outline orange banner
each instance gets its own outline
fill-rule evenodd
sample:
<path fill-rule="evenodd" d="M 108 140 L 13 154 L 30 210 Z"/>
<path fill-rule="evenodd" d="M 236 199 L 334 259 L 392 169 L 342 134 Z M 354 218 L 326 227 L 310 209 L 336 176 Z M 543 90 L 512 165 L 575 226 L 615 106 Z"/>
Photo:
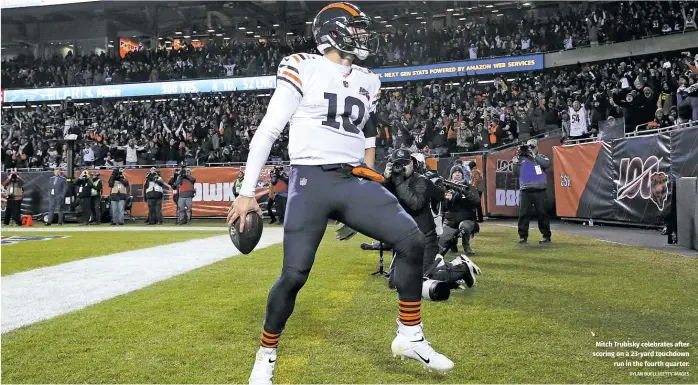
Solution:
<path fill-rule="evenodd" d="M 192 175 L 196 180 L 195 186 L 196 194 L 193 200 L 193 217 L 222 217 L 227 215 L 227 211 L 234 199 L 233 190 L 240 168 L 236 167 L 203 167 L 201 168 L 191 168 Z M 131 215 L 135 217 L 147 217 L 148 210 L 144 195 L 145 177 L 149 169 L 126 169 L 123 174 L 129 182 L 130 193 L 134 199 L 131 211 Z M 272 167 L 265 167 L 262 171 L 258 182 L 256 196 L 258 201 L 262 202 L 266 200 Z M 176 217 L 176 206 L 172 197 L 172 189 L 168 188 L 164 193 L 163 202 L 163 216 L 170 217 Z M 111 169 L 99 171 L 104 186 L 103 195 L 108 197 L 109 193 L 108 181 L 112 173 Z M 164 168 L 159 171 L 166 184 L 177 169 Z"/>
<path fill-rule="evenodd" d="M 553 148 L 554 156 L 554 176 L 555 186 L 556 208 L 557 215 L 561 217 L 577 217 L 577 213 L 582 195 L 587 187 L 588 182 L 595 165 L 602 146 L 602 142 L 596 142 L 571 146 L 557 147 Z"/>

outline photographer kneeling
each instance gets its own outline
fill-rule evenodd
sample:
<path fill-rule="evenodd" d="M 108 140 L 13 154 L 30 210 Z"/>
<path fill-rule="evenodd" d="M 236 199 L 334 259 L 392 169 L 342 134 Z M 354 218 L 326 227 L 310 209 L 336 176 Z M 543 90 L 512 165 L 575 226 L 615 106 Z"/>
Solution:
<path fill-rule="evenodd" d="M 425 248 L 423 256 L 423 274 L 424 280 L 422 294 L 423 298 L 437 301 L 449 299 L 451 289 L 457 288 L 461 280 L 470 288 L 475 282 L 474 274 L 480 274 L 480 269 L 465 256 L 459 256 L 451 262 L 444 262 L 442 257 L 439 253 L 439 243 L 432 211 L 432 203 L 444 201 L 446 192 L 433 183 L 429 178 L 415 171 L 424 168 L 418 154 L 410 155 L 408 151 L 401 149 L 394 152 L 392 163 L 387 164 L 384 174 L 386 181 L 386 188 L 394 194 L 405 211 L 414 219 L 425 238 Z M 394 288 L 392 281 L 393 264 L 390 269 L 389 287 Z"/>
<path fill-rule="evenodd" d="M 162 208 L 163 190 L 165 186 L 165 183 L 160 174 L 159 170 L 153 167 L 149 170 L 144 183 L 144 196 L 148 205 L 148 218 L 147 225 L 163 224 Z"/>
<path fill-rule="evenodd" d="M 537 140 L 531 139 L 524 145 L 520 146 L 517 154 L 512 160 L 513 164 L 514 174 L 518 176 L 520 188 L 518 232 L 520 238 L 519 243 L 526 243 L 529 231 L 530 217 L 535 213 L 538 218 L 538 227 L 543 236 L 539 244 L 547 244 L 551 242 L 551 238 L 550 221 L 546 213 L 547 187 L 546 169 L 550 166 L 550 161 L 545 155 L 537 153 Z"/>
<path fill-rule="evenodd" d="M 444 198 L 444 220 L 443 231 L 439 238 L 439 248 L 442 250 L 449 249 L 453 242 L 457 242 L 457 238 L 461 237 L 464 252 L 467 256 L 476 254 L 470 245 L 470 240 L 473 234 L 477 233 L 479 227 L 476 222 L 477 218 L 476 210 L 481 204 L 479 195 L 476 189 L 465 183 L 463 170 L 460 166 L 455 166 L 451 169 L 449 181 L 436 186 L 442 187 L 445 191 Z"/>

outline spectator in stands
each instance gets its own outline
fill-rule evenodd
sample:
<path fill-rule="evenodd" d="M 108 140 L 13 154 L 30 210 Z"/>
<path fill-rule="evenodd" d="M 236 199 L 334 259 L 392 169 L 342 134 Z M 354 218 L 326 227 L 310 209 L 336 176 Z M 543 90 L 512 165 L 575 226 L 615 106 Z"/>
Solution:
<path fill-rule="evenodd" d="M 653 121 L 648 124 L 648 128 L 652 129 L 653 128 L 664 128 L 669 127 L 674 124 L 673 123 L 669 118 L 668 116 L 664 115 L 663 109 L 659 108 L 655 113 L 655 118 Z"/>
<path fill-rule="evenodd" d="M 696 5 L 679 2 L 609 2 L 605 3 L 583 3 L 573 8 L 560 4 L 558 8 L 541 6 L 535 11 L 537 20 L 530 11 L 515 9 L 503 10 L 503 16 L 492 15 L 482 19 L 477 15 L 460 25 L 439 30 L 429 30 L 423 27 L 402 29 L 383 33 L 378 55 L 365 64 L 372 67 L 379 66 L 423 64 L 438 62 L 577 48 L 601 43 L 618 42 L 695 29 Z M 275 73 L 277 64 L 284 55 L 294 52 L 315 52 L 311 37 L 299 37 L 283 43 L 273 38 L 255 42 L 243 42 L 228 40 L 224 42 L 208 41 L 206 47 L 196 48 L 182 41 L 182 48 L 133 51 L 122 58 L 118 55 L 94 54 L 77 55 L 71 51 L 64 57 L 54 57 L 49 59 L 20 56 L 12 60 L 2 62 L 2 83 L 4 88 L 23 88 L 92 85 L 236 76 L 252 76 Z"/>

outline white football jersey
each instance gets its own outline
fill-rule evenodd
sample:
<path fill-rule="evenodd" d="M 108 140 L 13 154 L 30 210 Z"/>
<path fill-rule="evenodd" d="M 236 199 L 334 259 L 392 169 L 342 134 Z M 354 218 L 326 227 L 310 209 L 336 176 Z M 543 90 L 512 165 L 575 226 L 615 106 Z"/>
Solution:
<path fill-rule="evenodd" d="M 363 161 L 365 148 L 375 147 L 376 132 L 365 133 L 364 128 L 371 112 L 374 112 L 380 95 L 380 79 L 368 69 L 354 65 L 346 76 L 338 69 L 336 64 L 323 56 L 311 54 L 294 54 L 283 59 L 278 68 L 277 77 L 277 87 L 289 87 L 301 95 L 301 101 L 290 119 L 289 142 L 289 156 L 292 165 L 317 165 L 347 163 L 355 165 Z"/>
<path fill-rule="evenodd" d="M 570 125 L 570 137 L 578 137 L 583 135 L 587 133 L 587 126 L 588 128 L 587 119 L 587 115 L 586 110 L 584 106 L 582 106 L 579 111 L 575 111 L 573 107 L 569 107 Z"/>

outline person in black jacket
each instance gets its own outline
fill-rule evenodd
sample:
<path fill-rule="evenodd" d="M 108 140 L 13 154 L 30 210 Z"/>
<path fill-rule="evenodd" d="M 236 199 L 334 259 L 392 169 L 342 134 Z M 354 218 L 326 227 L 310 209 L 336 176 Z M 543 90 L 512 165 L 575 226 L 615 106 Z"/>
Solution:
<path fill-rule="evenodd" d="M 110 190 L 111 225 L 124 225 L 124 213 L 126 205 L 126 202 L 129 196 L 129 182 L 125 177 L 121 169 L 114 169 L 109 179 L 108 183 Z"/>
<path fill-rule="evenodd" d="M 464 173 L 461 167 L 455 165 L 450 172 L 450 182 L 455 183 L 462 186 L 462 188 L 454 189 L 450 187 L 445 187 L 446 191 L 444 198 L 444 221 L 443 232 L 439 237 L 438 245 L 441 250 L 447 249 L 454 241 L 456 237 L 461 236 L 463 248 L 466 255 L 471 255 L 476 254 L 470 245 L 470 240 L 473 234 L 477 232 L 477 224 L 476 226 L 477 215 L 476 211 L 481 202 L 477 189 L 471 187 L 464 181 Z"/>
<path fill-rule="evenodd" d="M 98 171 L 94 171 L 91 176 L 90 182 L 91 186 L 90 198 L 91 204 L 90 203 L 92 219 L 92 224 L 97 225 L 101 225 L 101 201 L 103 189 L 103 185 Z"/>
<path fill-rule="evenodd" d="M 160 174 L 159 170 L 153 167 L 146 176 L 143 189 L 144 193 L 144 197 L 148 204 L 148 218 L 147 225 L 163 224 L 162 207 L 163 191 L 165 187 L 165 183 Z"/>
<path fill-rule="evenodd" d="M 397 197 L 399 203 L 414 220 L 425 237 L 425 249 L 423 257 L 423 272 L 427 271 L 432 265 L 439 250 L 435 224 L 431 209 L 431 202 L 443 200 L 443 194 L 428 178 L 415 172 L 414 161 L 408 150 L 400 149 L 393 152 L 392 161 L 387 164 L 384 173 L 386 181 L 385 187 Z"/>
<path fill-rule="evenodd" d="M 81 225 L 89 225 L 89 220 L 91 216 L 91 198 L 92 182 L 89 175 L 88 170 L 83 170 L 78 179 L 75 181 L 75 185 L 77 193 L 77 198 L 80 200 L 80 204 L 82 211 Z"/>

